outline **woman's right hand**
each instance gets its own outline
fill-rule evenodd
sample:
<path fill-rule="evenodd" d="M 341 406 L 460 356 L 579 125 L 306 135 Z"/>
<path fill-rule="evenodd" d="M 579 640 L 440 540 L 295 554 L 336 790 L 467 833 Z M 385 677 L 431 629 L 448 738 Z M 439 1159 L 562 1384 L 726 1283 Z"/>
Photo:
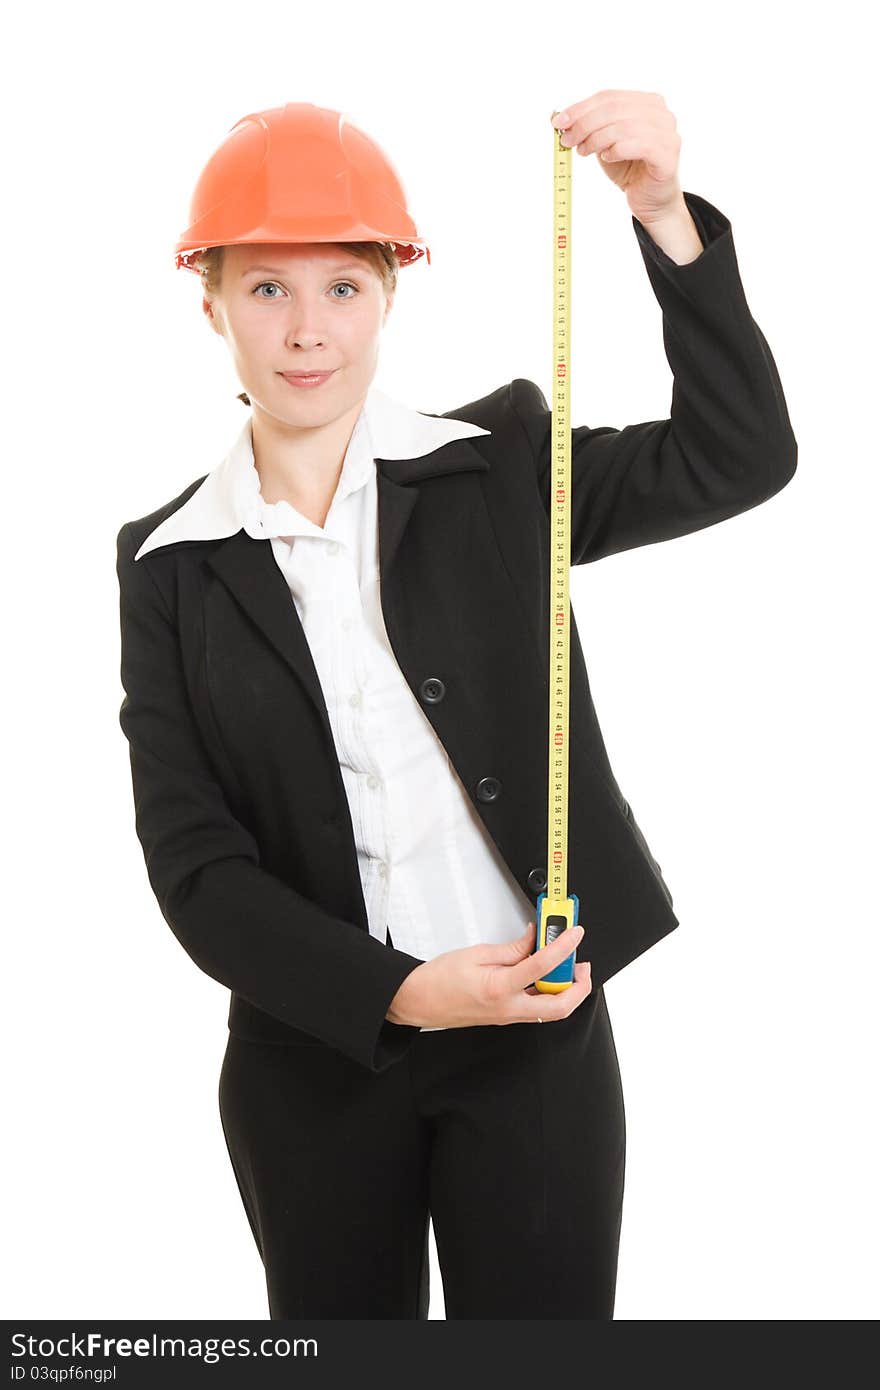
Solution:
<path fill-rule="evenodd" d="M 484 943 L 450 951 L 421 964 L 407 976 L 393 998 L 385 1017 L 391 1022 L 427 1028 L 447 1028 L 543 1021 L 548 1022 L 568 1017 L 592 990 L 590 962 L 576 962 L 574 980 L 568 988 L 555 994 L 528 988 L 570 956 L 582 939 L 583 928 L 579 926 L 564 931 L 542 949 L 533 952 L 537 925 L 531 920 L 523 936 L 513 941 L 496 944 Z"/>

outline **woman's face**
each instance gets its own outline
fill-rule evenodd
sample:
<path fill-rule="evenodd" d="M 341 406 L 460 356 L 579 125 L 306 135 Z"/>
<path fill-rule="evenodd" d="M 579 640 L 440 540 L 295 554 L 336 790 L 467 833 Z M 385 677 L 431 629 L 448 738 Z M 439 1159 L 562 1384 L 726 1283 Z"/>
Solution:
<path fill-rule="evenodd" d="M 343 243 L 228 245 L 224 251 L 220 296 L 203 300 L 203 308 L 216 331 L 226 339 L 238 377 L 252 404 L 278 419 L 294 425 L 319 425 L 340 417 L 363 400 L 376 371 L 381 331 L 393 302 L 373 268 L 349 253 Z M 287 382 L 282 372 L 334 371 L 323 384 L 302 388 Z"/>

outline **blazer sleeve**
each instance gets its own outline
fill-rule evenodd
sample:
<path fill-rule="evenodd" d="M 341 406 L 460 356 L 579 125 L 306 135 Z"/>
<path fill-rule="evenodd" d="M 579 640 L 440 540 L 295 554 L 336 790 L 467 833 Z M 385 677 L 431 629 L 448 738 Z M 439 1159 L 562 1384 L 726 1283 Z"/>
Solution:
<path fill-rule="evenodd" d="M 384 1014 L 404 978 L 422 962 L 407 953 L 382 944 L 357 925 L 335 917 L 260 866 L 258 845 L 249 830 L 233 815 L 214 774 L 189 703 L 174 620 L 147 566 L 132 560 L 137 546 L 127 522 L 117 536 L 117 572 L 120 592 L 122 705 L 118 717 L 129 746 L 136 824 L 150 883 L 166 921 L 188 954 L 205 973 L 271 1015 L 326 1042 L 370 1070 L 378 1073 L 404 1055 L 420 1028 L 388 1021 Z"/>
<path fill-rule="evenodd" d="M 634 216 L 632 222 L 652 288 L 661 307 L 664 347 L 673 376 L 670 418 L 617 427 L 573 427 L 571 443 L 571 564 L 583 564 L 632 548 L 672 539 L 717 523 L 756 506 L 784 488 L 796 471 L 797 449 L 777 368 L 765 337 L 750 314 L 740 277 L 730 221 L 721 211 L 695 193 L 683 193 L 705 248 L 692 262 L 679 265 L 663 251 Z M 518 378 L 510 384 L 510 402 L 523 427 L 534 464 L 539 492 L 549 518 L 552 412 L 537 384 Z"/>

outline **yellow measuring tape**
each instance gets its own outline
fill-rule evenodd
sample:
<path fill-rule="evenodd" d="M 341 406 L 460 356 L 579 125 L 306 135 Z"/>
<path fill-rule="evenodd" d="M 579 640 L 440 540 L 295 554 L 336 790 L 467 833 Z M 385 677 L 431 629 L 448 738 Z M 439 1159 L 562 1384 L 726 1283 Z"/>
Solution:
<path fill-rule="evenodd" d="M 569 591 L 571 438 L 570 419 L 570 320 L 571 180 L 572 148 L 562 145 L 559 131 L 553 128 L 553 345 L 550 510 L 551 529 L 549 627 L 549 754 L 547 886 L 537 899 L 536 949 L 542 949 L 562 932 L 578 924 L 579 898 L 567 891 L 568 847 L 570 599 Z M 552 971 L 535 982 L 538 992 L 561 992 L 574 982 L 575 950 Z"/>

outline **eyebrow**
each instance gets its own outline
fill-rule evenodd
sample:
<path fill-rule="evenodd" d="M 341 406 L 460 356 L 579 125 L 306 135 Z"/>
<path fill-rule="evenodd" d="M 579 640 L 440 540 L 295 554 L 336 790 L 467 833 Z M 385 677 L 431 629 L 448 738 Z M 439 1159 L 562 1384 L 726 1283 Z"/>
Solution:
<path fill-rule="evenodd" d="M 282 268 L 263 265 L 255 265 L 247 268 L 242 272 L 242 278 L 246 275 L 253 272 L 264 272 L 274 274 L 283 275 L 286 273 Z M 334 273 L 344 270 L 348 270 L 353 271 L 362 269 L 362 265 L 356 261 L 349 260 L 349 261 L 339 263 L 328 268 L 328 273 Z"/>

